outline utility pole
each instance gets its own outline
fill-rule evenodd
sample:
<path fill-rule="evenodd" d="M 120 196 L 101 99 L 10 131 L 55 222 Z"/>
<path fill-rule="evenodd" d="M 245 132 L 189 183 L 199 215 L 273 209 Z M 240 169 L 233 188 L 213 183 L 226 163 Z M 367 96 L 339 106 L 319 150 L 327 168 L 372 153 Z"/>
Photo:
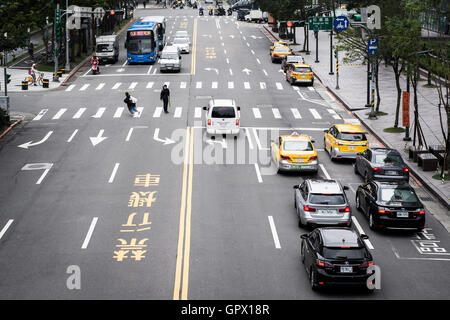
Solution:
<path fill-rule="evenodd" d="M 69 36 L 68 21 L 69 23 L 68 17 L 69 19 L 68 10 L 68 0 L 66 0 L 66 25 L 65 29 L 66 39 L 66 63 L 65 68 L 66 72 L 69 71 L 70 71 L 69 50 L 69 45 L 70 47 L 69 40 L 70 42 Z"/>
<path fill-rule="evenodd" d="M 332 67 L 333 61 L 333 29 L 331 29 L 330 34 L 330 70 L 329 75 L 333 75 L 333 65 Z"/>

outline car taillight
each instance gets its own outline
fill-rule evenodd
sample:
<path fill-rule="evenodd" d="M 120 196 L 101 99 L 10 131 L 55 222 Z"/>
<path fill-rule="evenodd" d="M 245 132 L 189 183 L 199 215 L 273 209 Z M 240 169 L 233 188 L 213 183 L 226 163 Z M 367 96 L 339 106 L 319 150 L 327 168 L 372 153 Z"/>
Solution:
<path fill-rule="evenodd" d="M 372 169 L 377 172 L 381 171 L 382 169 L 383 168 L 375 167 Z"/>
<path fill-rule="evenodd" d="M 419 211 L 415 213 L 419 215 L 424 215 L 425 213 L 425 211 L 423 210 Z"/>
<path fill-rule="evenodd" d="M 317 265 L 320 267 L 333 267 L 333 265 L 324 261 L 317 259 Z"/>
<path fill-rule="evenodd" d="M 405 172 L 409 172 L 409 169 L 407 168 L 403 168 L 403 170 L 401 171 Z"/>
<path fill-rule="evenodd" d="M 317 160 L 319 158 L 316 156 L 311 156 L 309 159 L 309 161 Z"/>
<path fill-rule="evenodd" d="M 374 264 L 373 262 L 367 262 L 369 263 L 364 263 L 360 266 L 362 267 L 366 267 L 365 268 L 375 265 Z"/>
<path fill-rule="evenodd" d="M 303 210 L 309 212 L 314 212 L 317 210 L 314 208 L 312 208 L 307 205 L 304 205 Z"/>
<path fill-rule="evenodd" d="M 383 209 L 378 209 L 378 213 L 381 214 L 391 213 L 393 212 Z"/>
<path fill-rule="evenodd" d="M 239 119 L 236 119 L 236 126 L 239 126 Z"/>
<path fill-rule="evenodd" d="M 339 212 L 350 212 L 350 208 L 348 205 L 347 207 L 339 209 Z"/>
<path fill-rule="evenodd" d="M 211 119 L 208 119 L 208 123 L 207 123 L 210 127 L 211 123 Z"/>
<path fill-rule="evenodd" d="M 280 159 L 283 160 L 290 160 L 290 157 L 288 156 L 280 155 Z"/>

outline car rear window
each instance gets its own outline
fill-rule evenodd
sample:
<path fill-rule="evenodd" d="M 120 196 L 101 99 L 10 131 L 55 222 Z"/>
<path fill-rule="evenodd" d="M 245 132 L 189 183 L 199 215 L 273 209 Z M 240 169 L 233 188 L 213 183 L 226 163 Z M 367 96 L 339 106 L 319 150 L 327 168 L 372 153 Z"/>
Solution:
<path fill-rule="evenodd" d="M 291 51 L 288 49 L 290 48 L 282 47 L 276 47 L 275 50 L 275 52 L 281 52 L 283 53 Z"/>
<path fill-rule="evenodd" d="M 311 68 L 305 67 L 298 67 L 293 71 L 297 72 L 306 73 L 312 72 Z"/>
<path fill-rule="evenodd" d="M 381 191 L 381 200 L 387 202 L 419 202 L 419 200 L 413 190 L 408 188 L 396 187 L 398 188 L 382 188 Z"/>
<path fill-rule="evenodd" d="M 287 62 L 302 62 L 303 60 L 303 58 L 299 56 L 288 56 L 287 58 Z"/>
<path fill-rule="evenodd" d="M 188 43 L 188 39 L 186 38 L 175 38 L 173 41 L 173 43 L 178 44 L 183 44 Z"/>
<path fill-rule="evenodd" d="M 328 247 L 324 247 L 322 252 L 324 257 L 328 259 L 338 260 L 343 259 L 341 260 L 354 259 L 364 259 L 365 257 L 365 250 L 366 249 L 357 247 L 353 248 Z M 345 244 L 342 245 L 345 246 Z"/>
<path fill-rule="evenodd" d="M 375 154 L 374 157 L 374 162 L 377 164 L 383 165 L 386 164 L 402 164 L 404 163 L 400 155 L 396 154 L 391 154 L 387 153 L 389 154 Z"/>
<path fill-rule="evenodd" d="M 339 132 L 338 138 L 339 140 L 350 141 L 366 141 L 367 139 L 364 133 L 353 133 L 341 132 L 340 134 Z"/>
<path fill-rule="evenodd" d="M 213 107 L 211 117 L 214 118 L 234 118 L 236 117 L 234 107 Z"/>
<path fill-rule="evenodd" d="M 178 56 L 178 54 L 174 53 L 162 53 L 161 55 L 161 59 L 176 59 L 180 58 Z"/>
<path fill-rule="evenodd" d="M 283 145 L 283 149 L 286 151 L 313 151 L 313 149 L 312 144 L 308 141 L 285 141 Z"/>
<path fill-rule="evenodd" d="M 96 51 L 99 52 L 112 52 L 114 48 L 112 44 L 98 44 L 97 47 Z"/>
<path fill-rule="evenodd" d="M 309 202 L 312 204 L 334 205 L 342 205 L 346 203 L 345 200 L 344 196 L 341 194 L 311 194 L 310 197 Z"/>

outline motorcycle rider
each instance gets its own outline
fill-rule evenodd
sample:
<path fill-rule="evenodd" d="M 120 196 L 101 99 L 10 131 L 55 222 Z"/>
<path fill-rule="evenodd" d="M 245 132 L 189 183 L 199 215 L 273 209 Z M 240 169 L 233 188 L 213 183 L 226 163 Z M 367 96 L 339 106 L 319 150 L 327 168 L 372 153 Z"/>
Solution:
<path fill-rule="evenodd" d="M 100 73 L 99 66 L 99 61 L 98 57 L 94 54 L 91 58 L 91 66 L 94 71 L 94 66 L 95 66 L 97 71 L 95 72 Z"/>
<path fill-rule="evenodd" d="M 211 7 L 209 7 L 209 15 L 213 15 L 213 8 Z"/>
<path fill-rule="evenodd" d="M 203 7 L 200 7 L 199 10 L 199 15 L 203 16 L 203 9 L 204 11 Z"/>

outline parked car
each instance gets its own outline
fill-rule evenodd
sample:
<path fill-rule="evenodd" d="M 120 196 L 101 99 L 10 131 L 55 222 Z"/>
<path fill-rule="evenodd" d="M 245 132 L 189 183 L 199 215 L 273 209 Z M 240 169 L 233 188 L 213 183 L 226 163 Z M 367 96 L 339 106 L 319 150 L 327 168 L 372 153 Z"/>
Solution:
<path fill-rule="evenodd" d="M 244 21 L 245 19 L 245 17 L 248 13 L 249 15 L 250 10 L 248 9 L 239 9 L 237 12 L 237 20 L 240 21 Z"/>
<path fill-rule="evenodd" d="M 356 194 L 356 207 L 369 219 L 369 226 L 371 229 L 384 228 L 396 228 L 422 230 L 425 224 L 425 210 L 423 205 L 417 196 L 413 188 L 407 182 L 393 182 L 371 181 L 358 187 Z"/>
<path fill-rule="evenodd" d="M 384 148 L 370 148 L 361 153 L 357 153 L 354 165 L 354 171 L 355 173 L 364 177 L 365 182 L 372 180 L 377 180 L 398 181 L 400 180 L 408 182 L 409 180 L 409 170 L 398 151 L 394 149 Z"/>
<path fill-rule="evenodd" d="M 358 152 L 363 152 L 370 146 L 364 131 L 362 130 L 360 126 L 352 124 L 345 123 L 343 124 L 336 124 L 332 126 L 328 130 L 324 130 L 324 149 L 330 154 L 331 160 L 339 158 L 346 158 L 355 159 Z"/>
<path fill-rule="evenodd" d="M 271 61 L 273 62 L 277 61 L 281 61 L 282 58 L 287 55 L 292 55 L 292 52 L 290 48 L 286 46 L 277 46 L 272 50 L 271 57 Z"/>
<path fill-rule="evenodd" d="M 298 63 L 296 64 L 292 64 L 287 67 L 286 74 L 285 76 L 287 81 L 292 85 L 299 83 L 305 83 L 311 86 L 313 86 L 314 82 L 314 74 L 311 68 L 308 64 Z"/>
<path fill-rule="evenodd" d="M 271 157 L 277 168 L 278 172 L 283 171 L 303 171 L 317 173 L 318 169 L 318 156 L 313 144 L 314 141 L 307 135 L 301 135 L 294 131 L 292 134 L 279 136 L 278 141 L 273 141 L 271 144 Z"/>
<path fill-rule="evenodd" d="M 285 73 L 287 68 L 287 67 L 293 64 L 300 63 L 304 63 L 304 59 L 302 56 L 298 55 L 288 55 L 282 58 L 281 66 L 281 68 Z"/>
<path fill-rule="evenodd" d="M 346 195 L 345 190 L 349 190 L 347 186 L 343 186 L 337 180 L 315 179 L 307 179 L 299 185 L 294 185 L 294 204 L 299 220 L 299 227 L 308 226 L 329 225 L 352 226 L 350 203 Z"/>
<path fill-rule="evenodd" d="M 206 128 L 207 134 L 213 136 L 213 137 L 218 134 L 227 135 L 234 135 L 236 138 L 240 131 L 240 108 L 233 99 L 211 99 L 208 106 L 202 107 L 206 112 L 205 124 Z"/>
<path fill-rule="evenodd" d="M 373 258 L 363 240 L 369 239 L 367 235 L 359 234 L 355 231 L 349 228 L 327 227 L 329 228 L 318 228 L 308 234 L 301 235 L 301 260 L 309 277 L 311 288 L 314 290 L 328 286 L 366 286 L 368 278 L 372 274 L 368 272 L 368 268 L 374 265 Z"/>

